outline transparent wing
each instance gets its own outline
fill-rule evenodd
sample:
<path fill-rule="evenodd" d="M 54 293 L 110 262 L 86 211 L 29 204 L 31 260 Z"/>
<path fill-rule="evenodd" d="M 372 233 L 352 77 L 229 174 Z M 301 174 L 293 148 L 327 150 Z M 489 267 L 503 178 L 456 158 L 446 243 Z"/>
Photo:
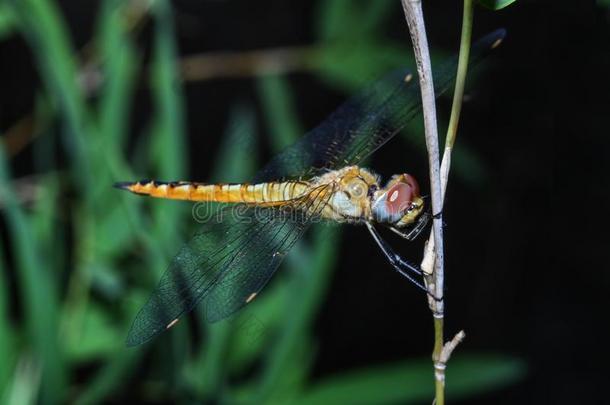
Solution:
<path fill-rule="evenodd" d="M 220 216 L 207 222 L 181 250 L 173 260 L 146 304 L 136 316 L 127 339 L 127 346 L 134 346 L 143 343 L 172 325 L 179 317 L 193 308 L 199 301 L 204 300 L 205 317 L 210 321 L 217 321 L 230 315 L 243 306 L 262 289 L 274 273 L 288 251 L 308 227 L 311 217 L 317 215 L 326 203 L 327 194 L 320 187 L 292 204 L 279 208 L 268 208 L 237 206 L 226 207 L 219 211 Z"/>
<path fill-rule="evenodd" d="M 147 303 L 137 315 L 127 340 L 127 345 L 138 345 L 164 330 L 201 300 L 205 301 L 206 317 L 212 321 L 224 318 L 240 308 L 267 283 L 288 251 L 306 229 L 311 219 L 327 202 L 322 199 L 309 196 L 291 206 L 289 210 L 274 208 L 249 208 L 238 215 L 225 215 L 221 222 L 209 221 L 175 257 Z M 406 71 L 397 71 L 387 76 L 343 105 L 323 123 L 275 158 L 258 173 L 255 182 L 316 175 L 321 171 L 359 163 L 402 129 L 420 110 L 419 87 L 414 77 L 410 82 L 404 80 L 408 75 Z M 477 63 L 506 33 L 499 29 L 476 43 L 471 50 L 471 64 Z M 440 94 L 450 87 L 458 60 L 453 59 L 434 74 L 436 94 Z M 322 196 L 323 190 L 315 190 Z"/>
<path fill-rule="evenodd" d="M 388 141 L 421 111 L 421 99 L 417 78 L 410 75 L 407 70 L 399 70 L 391 73 L 367 88 L 342 105 L 325 121 L 274 158 L 257 175 L 255 182 L 290 178 L 314 176 L 323 171 L 361 163 L 368 156 Z M 457 66 L 456 56 L 434 71 L 435 94 L 439 96 L 452 87 Z M 478 63 L 505 35 L 505 30 L 497 30 L 477 41 L 471 49 L 470 66 Z"/>

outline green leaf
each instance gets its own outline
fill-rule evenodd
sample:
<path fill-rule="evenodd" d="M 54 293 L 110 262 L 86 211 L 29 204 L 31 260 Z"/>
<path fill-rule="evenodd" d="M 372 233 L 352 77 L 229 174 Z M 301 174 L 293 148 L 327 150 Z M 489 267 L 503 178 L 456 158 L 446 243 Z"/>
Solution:
<path fill-rule="evenodd" d="M 15 17 L 11 9 L 4 4 L 0 4 L 0 41 L 8 37 L 13 33 L 15 29 L 16 21 Z"/>
<path fill-rule="evenodd" d="M 0 190 L 5 208 L 0 212 L 5 216 L 12 244 L 17 278 L 19 286 L 19 296 L 22 301 L 27 327 L 27 340 L 32 345 L 36 358 L 43 366 L 42 395 L 45 403 L 55 403 L 60 402 L 66 392 L 67 379 L 66 366 L 58 340 L 58 315 L 59 309 L 58 286 L 53 277 L 55 268 L 46 261 L 41 249 L 40 242 L 33 234 L 33 227 L 31 218 L 26 215 L 15 194 L 11 183 L 8 165 L 5 159 L 3 144 L 0 142 Z"/>
<path fill-rule="evenodd" d="M 238 105 L 232 109 L 229 121 L 229 125 L 223 137 L 223 140 L 216 155 L 213 172 L 211 176 L 211 181 L 216 182 L 245 182 L 251 179 L 257 166 L 256 137 L 256 118 L 251 106 L 247 105 Z"/>
<path fill-rule="evenodd" d="M 85 389 L 74 402 L 76 404 L 93 404 L 102 403 L 106 398 L 114 393 L 123 385 L 133 377 L 134 369 L 145 351 L 139 350 L 132 350 L 122 349 L 116 351 L 112 358 L 106 361 L 102 369 L 96 374 L 94 379 L 89 380 L 89 384 L 85 385 Z"/>
<path fill-rule="evenodd" d="M 135 369 L 146 350 L 128 349 L 124 347 L 124 334 L 128 327 L 128 324 L 123 324 L 119 330 L 119 338 L 111 341 L 114 346 L 112 355 L 105 357 L 102 368 L 94 375 L 88 379 L 87 384 L 83 385 L 83 390 L 78 395 L 74 402 L 77 404 L 93 404 L 102 403 L 108 398 L 120 390 L 120 387 L 124 386 L 126 382 L 130 381 L 130 376 L 134 375 Z M 134 313 L 139 308 L 135 306 L 144 300 L 149 291 L 144 292 L 139 290 L 132 289 L 128 295 L 124 296 L 122 302 L 126 308 L 130 313 Z M 103 315 L 105 319 L 108 315 Z M 103 324 L 107 320 L 102 320 Z M 96 323 L 99 321 L 94 321 L 91 323 Z"/>
<path fill-rule="evenodd" d="M 262 294 L 229 322 L 233 325 L 234 331 L 232 338 L 231 349 L 226 359 L 228 368 L 233 372 L 243 372 L 246 367 L 250 366 L 263 351 L 273 338 L 278 329 L 282 326 L 282 315 L 288 291 L 284 278 L 280 278 L 265 290 L 265 294 Z"/>
<path fill-rule="evenodd" d="M 275 388 L 264 401 L 260 401 L 254 400 L 259 389 L 257 380 L 252 380 L 231 391 L 229 396 L 225 398 L 227 403 L 241 403 L 245 404 L 250 403 L 283 404 L 293 404 L 296 398 L 299 398 L 315 361 L 315 345 L 310 336 L 302 334 L 298 339 L 292 354 L 293 361 L 290 367 L 286 367 L 281 375 L 278 376 Z"/>
<path fill-rule="evenodd" d="M 318 18 L 314 19 L 317 23 L 316 31 L 319 39 L 325 41 L 347 40 L 352 41 L 374 36 L 382 27 L 382 23 L 386 21 L 387 17 L 392 11 L 392 7 L 395 7 L 398 11 L 400 6 L 393 0 L 379 0 L 372 2 L 359 2 L 352 0 L 329 0 L 320 3 L 320 7 L 317 14 Z"/>
<path fill-rule="evenodd" d="M 515 2 L 517 0 L 478 0 L 478 3 L 483 6 L 489 9 L 494 10 L 499 10 L 504 8 Z"/>
<path fill-rule="evenodd" d="M 527 372 L 526 363 L 520 359 L 512 357 L 495 354 L 469 354 L 465 355 L 457 355 L 449 361 L 447 368 L 447 396 L 450 398 L 460 398 L 471 397 L 478 394 L 495 390 L 508 386 L 517 382 L 524 378 Z"/>
<path fill-rule="evenodd" d="M 116 209 L 118 201 L 114 192 L 108 192 L 110 184 L 120 179 L 132 177 L 123 156 L 126 145 L 126 137 L 129 126 L 130 111 L 134 88 L 136 84 L 135 76 L 136 66 L 136 49 L 128 33 L 126 18 L 131 3 L 118 0 L 102 1 L 95 41 L 96 48 L 99 52 L 91 74 L 101 76 L 102 83 L 97 111 L 97 124 L 99 128 L 99 136 L 96 143 L 95 165 L 94 169 L 98 186 L 95 191 L 95 201 L 100 208 L 96 216 L 100 225 L 107 229 L 99 229 L 98 239 L 109 245 L 107 254 L 111 254 L 113 249 L 129 245 L 129 238 L 133 236 L 130 227 L 119 226 L 111 220 L 99 216 L 117 214 Z"/>
<path fill-rule="evenodd" d="M 207 333 L 207 338 L 199 354 L 186 371 L 186 376 L 201 396 L 207 398 L 217 393 L 225 376 L 227 370 L 232 369 L 231 360 L 237 358 L 236 363 L 242 367 L 260 352 L 261 348 L 260 342 L 251 340 L 243 341 L 241 332 L 246 327 L 251 330 L 252 325 L 243 325 L 237 319 L 250 310 L 250 306 L 229 320 L 211 324 L 205 323 L 204 308 L 198 306 L 195 310 L 201 320 L 202 334 Z M 255 169 L 257 160 L 256 147 L 256 121 L 254 113 L 251 107 L 246 105 L 238 105 L 232 110 L 228 126 L 216 156 L 213 172 L 211 176 L 211 181 L 228 182 L 242 182 L 250 179 Z M 251 305 L 259 304 L 256 302 Z"/>
<path fill-rule="evenodd" d="M 8 267 L 5 261 L 3 249 L 4 243 L 0 234 L 0 356 L 3 360 L 0 364 L 0 398 L 4 397 L 10 377 L 13 373 L 17 353 L 16 340 L 16 331 L 9 317 L 8 307 L 11 296 L 6 281 L 7 271 Z"/>
<path fill-rule="evenodd" d="M 173 15 L 169 4 L 166 0 L 153 2 L 153 13 L 155 22 L 153 60 L 151 82 L 155 106 L 158 130 L 153 136 L 155 157 L 159 167 L 159 174 L 167 178 L 177 179 L 183 176 L 187 167 L 185 139 L 186 128 L 185 124 L 184 99 L 182 87 L 177 69 L 177 63 L 178 57 L 174 35 Z"/>
<path fill-rule="evenodd" d="M 151 83 L 155 117 L 153 122 L 149 140 L 151 154 L 150 159 L 157 168 L 157 176 L 164 180 L 180 180 L 184 178 L 187 166 L 186 134 L 183 91 L 177 69 L 178 56 L 176 46 L 172 11 L 169 2 L 165 0 L 159 0 L 151 4 L 155 23 L 154 30 L 153 58 L 151 76 Z M 166 202 L 151 204 L 153 220 L 153 237 L 163 246 L 168 258 L 178 250 L 185 236 L 183 232 L 184 219 L 192 207 L 175 201 Z M 164 267 L 169 262 L 166 258 Z"/>
<path fill-rule="evenodd" d="M 132 227 L 125 225 L 125 213 L 119 207 L 120 200 L 116 198 L 117 191 L 110 188 L 109 182 L 105 182 L 106 189 L 106 202 L 104 211 L 96 210 L 95 217 L 97 221 L 95 229 L 95 249 L 97 254 L 102 257 L 106 257 L 110 258 L 123 253 L 126 247 L 131 245 L 135 236 Z"/>
<path fill-rule="evenodd" d="M 324 80 L 344 90 L 352 92 L 361 87 L 367 82 L 378 78 L 390 70 L 414 64 L 412 51 L 404 46 L 378 41 L 363 40 L 356 45 L 351 42 L 343 42 L 323 47 L 316 58 L 312 61 L 318 70 L 318 75 Z"/>
<path fill-rule="evenodd" d="M 341 375 L 329 377 L 313 385 L 296 404 L 300 405 L 329 404 L 370 404 L 407 403 L 432 398 L 433 393 L 432 366 L 430 361 L 422 359 L 399 364 L 374 367 L 362 370 L 347 372 Z"/>
<path fill-rule="evenodd" d="M 57 103 L 67 125 L 64 141 L 66 150 L 72 159 L 75 167 L 74 173 L 80 181 L 83 187 L 94 184 L 90 161 L 92 144 L 91 137 L 95 131 L 90 118 L 90 113 L 86 105 L 84 92 L 78 85 L 79 70 L 77 65 L 78 59 L 70 41 L 67 26 L 55 2 L 44 0 L 22 0 L 10 3 L 24 35 L 31 48 L 44 83 L 52 97 Z"/>
<path fill-rule="evenodd" d="M 279 329 L 279 336 L 274 336 L 274 343 L 267 356 L 266 366 L 262 374 L 261 383 L 256 387 L 258 391 L 257 399 L 261 401 L 265 399 L 290 397 L 289 392 L 299 385 L 295 378 L 306 378 L 304 373 L 293 374 L 293 378 L 285 379 L 288 370 L 301 364 L 300 352 L 296 349 L 303 343 L 322 297 L 325 292 L 331 271 L 334 267 L 336 251 L 333 247 L 339 235 L 337 227 L 323 227 L 319 226 L 314 228 L 314 246 L 310 249 L 303 240 L 295 245 L 288 256 L 284 270 L 291 273 L 288 286 L 288 295 L 282 307 L 281 318 L 283 322 Z M 295 141 L 302 133 L 295 109 L 293 94 L 285 77 L 276 76 L 259 79 L 258 88 L 270 132 L 274 150 L 279 150 Z M 301 254 L 304 250 L 311 254 Z"/>
<path fill-rule="evenodd" d="M 319 404 L 389 404 L 398 403 L 405 404 L 432 401 L 434 390 L 432 374 L 433 368 L 429 359 L 421 359 L 393 365 L 386 365 L 347 373 L 326 379 L 314 385 L 296 404 L 300 405 Z M 447 398 L 455 399 L 468 397 L 514 383 L 524 376 L 525 368 L 523 363 L 517 359 L 495 355 L 483 356 L 470 356 L 453 357 L 447 366 Z"/>
<path fill-rule="evenodd" d="M 264 76 L 259 78 L 257 82 L 258 92 L 263 104 L 263 111 L 265 119 L 269 126 L 269 135 L 271 139 L 273 150 L 277 152 L 293 143 L 297 138 L 303 134 L 303 130 L 299 122 L 294 106 L 294 100 L 292 91 L 290 85 L 285 77 L 281 76 Z"/>
<path fill-rule="evenodd" d="M 188 364 L 184 372 L 184 377 L 187 383 L 196 392 L 199 399 L 207 399 L 216 396 L 221 388 L 226 372 L 226 357 L 233 329 L 231 323 L 224 321 L 212 324 L 206 324 L 206 338 L 197 357 Z M 198 307 L 195 311 L 202 312 Z"/>
<path fill-rule="evenodd" d="M 91 302 L 87 307 L 82 323 L 78 344 L 74 344 L 66 347 L 66 354 L 74 361 L 81 362 L 91 360 L 100 357 L 105 357 L 111 354 L 116 350 L 117 342 L 123 342 L 122 330 L 120 333 L 118 326 L 112 320 L 109 313 L 104 310 L 101 306 Z"/>
<path fill-rule="evenodd" d="M 339 226 L 323 225 L 315 225 L 313 231 L 313 244 L 308 249 L 302 241 L 295 246 L 287 258 L 288 264 L 292 271 L 289 288 L 288 299 L 284 306 L 284 322 L 281 329 L 280 334 L 268 356 L 267 363 L 259 389 L 259 395 L 263 398 L 289 395 L 285 392 L 293 387 L 294 381 L 287 386 L 281 384 L 286 381 L 282 376 L 292 367 L 301 366 L 298 349 L 315 318 L 316 312 L 327 290 L 330 277 L 335 266 L 337 255 L 336 245 L 340 236 L 340 230 Z M 300 254 L 304 249 L 308 254 Z"/>
<path fill-rule="evenodd" d="M 21 353 L 17 364 L 14 369 L 14 373 L 11 383 L 2 399 L 3 403 L 11 405 L 20 404 L 31 404 L 48 402 L 48 398 L 40 398 L 40 386 L 42 370 L 41 364 L 35 357 L 28 353 Z"/>
<path fill-rule="evenodd" d="M 125 8 L 130 4 L 117 0 L 108 0 L 103 2 L 101 12 L 97 38 L 97 42 L 101 52 L 101 72 L 103 76 L 104 84 L 101 90 L 99 109 L 99 124 L 105 149 L 115 153 L 120 151 L 125 139 L 129 121 L 130 103 L 135 83 L 134 79 L 135 67 L 135 50 L 132 42 L 126 31 L 126 25 L 124 20 Z"/>

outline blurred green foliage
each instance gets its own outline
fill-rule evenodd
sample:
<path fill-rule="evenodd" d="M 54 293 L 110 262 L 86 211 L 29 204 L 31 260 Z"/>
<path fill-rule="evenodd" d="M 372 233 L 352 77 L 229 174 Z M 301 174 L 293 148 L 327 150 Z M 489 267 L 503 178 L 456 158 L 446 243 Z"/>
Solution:
<path fill-rule="evenodd" d="M 494 10 L 499 10 L 504 8 L 510 5 L 515 2 L 517 1 L 515 0 L 478 0 L 478 3 L 487 8 Z"/>
<path fill-rule="evenodd" d="M 134 178 L 133 173 L 148 173 L 151 178 L 180 179 L 188 177 L 183 89 L 176 66 L 177 55 L 171 6 L 166 0 L 140 1 L 102 0 L 91 45 L 96 56 L 86 63 L 70 41 L 64 18 L 52 0 L 0 1 L 0 41 L 11 35 L 23 35 L 32 50 L 43 83 L 33 117 L 43 134 L 33 144 L 39 178 L 32 205 L 20 200 L 17 181 L 10 176 L 8 158 L 0 142 L 0 211 L 8 227 L 9 243 L 13 266 L 8 268 L 7 252 L 0 251 L 0 393 L 2 403 L 97 403 L 123 395 L 142 399 L 213 400 L 229 403 L 405 403 L 429 401 L 433 393 L 430 360 L 408 360 L 313 381 L 310 372 L 317 348 L 311 328 L 337 258 L 333 246 L 341 234 L 338 227 L 316 226 L 309 241 L 299 243 L 289 257 L 281 276 L 255 301 L 232 319 L 212 325 L 202 322 L 202 313 L 196 309 L 193 326 L 203 340 L 192 340 L 186 321 L 153 343 L 136 349 L 125 349 L 124 338 L 133 317 L 193 225 L 187 203 L 155 203 L 110 190 L 113 181 Z M 342 88 L 353 89 L 390 68 L 405 65 L 410 57 L 409 44 L 389 42 L 383 35 L 383 24 L 395 0 L 377 1 L 356 9 L 349 0 L 320 1 L 317 31 L 322 52 L 316 70 L 320 78 Z M 260 164 L 256 154 L 256 117 L 251 106 L 236 104 L 225 134 L 211 180 L 248 180 Z M 126 156 L 130 110 L 141 60 L 129 22 L 131 7 L 144 4 L 154 30 L 149 81 L 153 111 L 146 130 L 136 138 L 135 156 Z M 506 356 L 472 356 L 457 357 L 449 369 L 449 396 L 465 397 L 513 382 L 522 376 L 524 365 Z M 272 145 L 278 151 L 302 134 L 289 81 L 283 76 L 258 77 L 257 87 Z M 469 173 L 484 173 L 475 155 L 466 151 L 456 154 L 456 170 L 464 166 Z M 67 167 L 58 167 L 51 146 L 57 139 L 69 158 Z M 95 102 L 89 101 L 87 83 L 102 80 Z M 16 303 L 21 312 L 15 320 L 10 315 L 10 306 Z M 12 292 L 8 284 L 9 275 L 16 278 L 17 289 Z M 84 369 L 88 378 L 78 377 Z"/>
<path fill-rule="evenodd" d="M 606 7 L 610 7 L 610 0 L 597 0 L 597 3 L 602 6 Z"/>

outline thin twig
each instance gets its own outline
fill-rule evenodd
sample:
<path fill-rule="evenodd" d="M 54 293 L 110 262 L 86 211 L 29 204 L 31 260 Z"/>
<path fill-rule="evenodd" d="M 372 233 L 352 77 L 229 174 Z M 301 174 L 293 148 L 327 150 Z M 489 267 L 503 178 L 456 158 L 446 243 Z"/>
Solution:
<path fill-rule="evenodd" d="M 434 270 L 431 275 L 426 277 L 429 288 L 435 297 L 443 298 L 443 291 L 444 271 L 443 267 L 442 220 L 439 215 L 442 211 L 442 198 L 440 182 L 440 164 L 434 88 L 429 52 L 421 4 L 420 0 L 401 0 L 412 40 L 421 90 L 426 144 L 428 152 L 432 210 L 435 215 L 433 222 L 433 233 L 436 241 L 435 250 Z M 436 317 L 443 318 L 443 300 L 431 300 L 431 307 Z"/>
<path fill-rule="evenodd" d="M 439 152 L 434 90 L 429 53 L 421 4 L 421 0 L 401 0 L 413 44 L 422 95 L 426 143 L 429 157 L 432 209 L 434 214 L 441 214 L 447 183 L 452 149 L 455 141 L 461 108 L 470 47 L 472 24 L 472 0 L 465 0 L 457 78 L 451 115 L 442 163 L 439 168 Z M 435 340 L 432 358 L 434 363 L 435 389 L 435 404 L 444 405 L 445 375 L 446 364 L 455 348 L 465 338 L 465 333 L 461 330 L 450 342 L 444 343 L 444 303 L 443 299 L 444 271 L 442 227 L 441 215 L 434 215 L 433 229 L 426 245 L 422 267 L 427 285 L 434 296 L 442 298 L 438 301 L 429 297 L 429 302 L 434 318 Z"/>
<path fill-rule="evenodd" d="M 432 356 L 435 370 L 435 404 L 444 405 L 445 365 L 440 361 L 444 340 L 444 304 L 443 299 L 444 271 L 442 225 L 441 215 L 436 215 L 442 213 L 442 195 L 440 181 L 440 164 L 434 88 L 431 65 L 422 8 L 420 0 L 401 0 L 409 29 L 414 50 L 421 91 L 426 144 L 428 153 L 432 211 L 434 215 L 432 232 L 435 242 L 432 256 L 424 256 L 428 266 L 433 263 L 433 270 L 424 267 L 426 283 L 433 296 L 441 300 L 429 299 L 430 307 L 433 313 L 435 334 L 434 348 Z M 432 249 L 432 245 L 429 240 L 428 246 Z"/>
<path fill-rule="evenodd" d="M 453 351 L 457 346 L 465 337 L 465 332 L 462 330 L 455 335 L 453 339 L 445 343 L 443 347 L 439 361 L 446 364 L 450 358 Z"/>
<path fill-rule="evenodd" d="M 441 174 L 441 188 L 442 200 L 444 201 L 448 181 L 448 177 L 451 164 L 451 155 L 455 141 L 463 97 L 465 81 L 467 70 L 470 51 L 473 17 L 473 7 L 472 0 L 464 0 L 464 8 L 458 65 L 455 88 L 449 125 L 446 137 L 445 146 L 440 170 Z M 435 243 L 434 236 L 432 233 L 425 248 L 424 258 L 421 264 L 422 271 L 427 274 L 431 274 L 433 270 Z"/>

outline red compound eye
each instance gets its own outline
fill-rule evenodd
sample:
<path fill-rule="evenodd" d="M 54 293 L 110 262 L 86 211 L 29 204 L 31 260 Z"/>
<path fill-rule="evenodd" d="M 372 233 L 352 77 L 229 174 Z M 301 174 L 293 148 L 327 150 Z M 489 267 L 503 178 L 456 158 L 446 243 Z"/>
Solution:
<path fill-rule="evenodd" d="M 412 175 L 408 174 L 403 174 L 406 183 L 411 186 L 413 195 L 416 197 L 420 197 L 420 188 L 418 183 L 414 177 Z"/>
<path fill-rule="evenodd" d="M 386 205 L 389 215 L 395 215 L 403 212 L 408 209 L 413 199 L 414 194 L 414 190 L 412 186 L 406 183 L 400 182 L 393 186 L 387 191 L 386 198 Z"/>

